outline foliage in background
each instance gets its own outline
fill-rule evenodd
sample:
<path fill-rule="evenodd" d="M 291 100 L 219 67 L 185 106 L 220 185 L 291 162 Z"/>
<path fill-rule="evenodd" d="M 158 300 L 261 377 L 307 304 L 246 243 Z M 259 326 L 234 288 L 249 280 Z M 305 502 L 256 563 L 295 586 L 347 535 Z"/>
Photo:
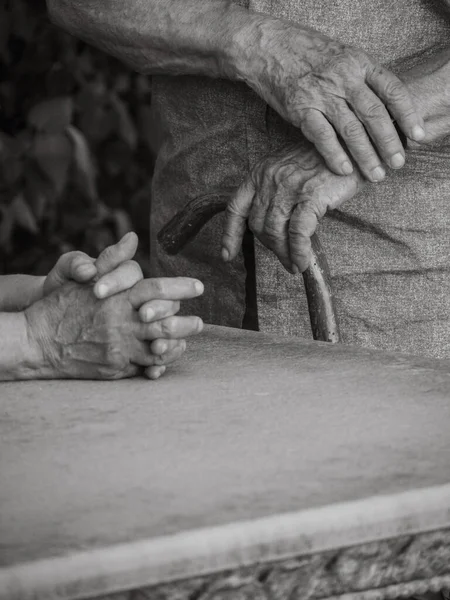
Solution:
<path fill-rule="evenodd" d="M 17 272 L 46 274 L 61 253 L 78 248 L 94 256 L 107 245 L 114 242 L 125 232 L 134 229 L 140 236 L 139 260 L 145 271 L 148 248 L 148 224 L 153 154 L 149 103 L 151 92 L 147 78 L 131 72 L 117 61 L 73 38 L 50 24 L 43 0 L 8 0 L 0 6 L 0 274 Z"/>

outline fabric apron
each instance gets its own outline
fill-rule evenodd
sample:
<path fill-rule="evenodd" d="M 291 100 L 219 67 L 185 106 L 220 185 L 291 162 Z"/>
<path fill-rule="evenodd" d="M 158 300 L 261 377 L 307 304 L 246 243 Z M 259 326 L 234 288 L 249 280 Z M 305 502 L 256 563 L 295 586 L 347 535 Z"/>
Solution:
<path fill-rule="evenodd" d="M 330 265 L 343 342 L 367 347 L 440 357 L 450 357 L 450 138 L 444 142 L 408 153 L 405 167 L 397 172 L 390 171 L 384 183 L 369 185 L 357 196 L 323 219 L 319 231 Z M 184 304 L 183 313 L 199 314 L 209 323 L 241 328 L 244 313 L 246 271 L 242 254 L 231 264 L 223 264 L 219 254 L 224 215 L 217 215 L 179 255 L 170 258 L 158 245 L 155 234 L 185 203 L 197 196 L 224 188 L 237 187 L 250 168 L 265 154 L 293 140 L 303 141 L 300 133 L 285 122 L 244 84 L 198 77 L 153 77 L 153 116 L 159 128 L 160 142 L 153 183 L 151 224 L 152 274 L 168 276 L 185 275 L 199 278 L 206 284 L 203 298 Z M 310 26 L 334 38 L 363 49 L 387 66 L 406 58 L 412 66 L 420 56 L 438 46 L 445 46 L 450 34 L 450 17 L 434 0 L 250 0 L 245 5 L 251 9 Z M 255 241 L 258 318 L 260 330 L 277 334 L 296 335 L 311 340 L 311 330 L 302 277 L 288 274 L 272 253 Z"/>

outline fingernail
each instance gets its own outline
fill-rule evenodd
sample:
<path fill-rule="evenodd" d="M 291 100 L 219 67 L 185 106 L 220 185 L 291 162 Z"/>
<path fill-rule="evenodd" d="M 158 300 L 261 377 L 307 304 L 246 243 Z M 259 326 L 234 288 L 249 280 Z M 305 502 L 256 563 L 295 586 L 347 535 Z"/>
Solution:
<path fill-rule="evenodd" d="M 157 369 L 155 369 L 155 377 L 158 378 L 162 376 L 165 372 L 166 370 L 166 366 L 164 365 L 162 366 L 161 366 Z"/>
<path fill-rule="evenodd" d="M 104 298 L 108 293 L 108 289 L 106 285 L 104 284 L 100 284 L 97 289 L 97 296 L 100 298 Z"/>
<path fill-rule="evenodd" d="M 421 126 L 417 125 L 413 127 L 412 134 L 412 139 L 416 141 L 420 141 L 424 139 L 426 134 L 425 135 L 425 131 Z"/>
<path fill-rule="evenodd" d="M 195 291 L 199 294 L 202 294 L 204 290 L 204 286 L 201 281 L 196 281 L 194 284 Z"/>
<path fill-rule="evenodd" d="M 292 271 L 294 275 L 297 275 L 299 273 L 299 269 L 298 269 L 297 265 L 293 264 L 292 267 Z"/>
<path fill-rule="evenodd" d="M 155 313 L 154 309 L 150 308 L 147 308 L 145 311 L 145 319 L 146 321 L 150 321 L 154 318 L 155 314 Z"/>
<path fill-rule="evenodd" d="M 91 263 L 84 263 L 76 268 L 78 275 L 83 276 L 91 275 L 95 273 L 97 271 L 96 270 L 95 266 Z"/>
<path fill-rule="evenodd" d="M 405 164 L 405 160 L 403 155 L 400 152 L 395 154 L 390 158 L 390 166 L 395 169 L 401 168 Z"/>
<path fill-rule="evenodd" d="M 385 170 L 380 166 L 372 170 L 371 175 L 373 181 L 380 181 L 384 179 L 385 175 Z"/>
<path fill-rule="evenodd" d="M 202 319 L 198 319 L 197 331 L 200 332 L 203 330 L 203 325 L 204 327 L 203 321 Z"/>
<path fill-rule="evenodd" d="M 162 341 L 160 343 L 160 354 L 164 354 L 167 351 L 168 347 L 166 342 Z"/>
<path fill-rule="evenodd" d="M 352 164 L 348 161 L 344 161 L 342 164 L 342 172 L 347 175 L 349 175 L 353 172 L 353 168 Z"/>
<path fill-rule="evenodd" d="M 222 248 L 222 253 L 221 251 L 222 258 L 225 262 L 229 261 L 230 255 L 229 251 L 225 248 Z"/>
<path fill-rule="evenodd" d="M 181 343 L 181 349 L 183 353 L 186 350 L 187 344 L 186 340 L 182 340 Z"/>
<path fill-rule="evenodd" d="M 130 231 L 131 232 L 126 233 L 122 238 L 121 241 L 124 242 L 134 233 Z"/>

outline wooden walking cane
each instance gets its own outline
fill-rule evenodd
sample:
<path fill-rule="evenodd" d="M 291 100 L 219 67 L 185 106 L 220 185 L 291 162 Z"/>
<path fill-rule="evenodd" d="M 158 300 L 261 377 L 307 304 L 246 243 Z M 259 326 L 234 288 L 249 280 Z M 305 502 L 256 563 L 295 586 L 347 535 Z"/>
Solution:
<path fill-rule="evenodd" d="M 311 237 L 312 251 L 312 260 L 310 265 L 303 273 L 303 277 L 308 304 L 313 338 L 320 341 L 336 343 L 340 341 L 340 337 L 338 321 L 334 306 L 329 267 L 324 251 L 316 233 Z M 218 192 L 203 195 L 193 199 L 168 222 L 161 230 L 158 235 L 158 240 L 165 252 L 171 255 L 177 254 L 185 245 L 191 241 L 212 217 L 226 209 L 230 196 L 229 192 Z"/>

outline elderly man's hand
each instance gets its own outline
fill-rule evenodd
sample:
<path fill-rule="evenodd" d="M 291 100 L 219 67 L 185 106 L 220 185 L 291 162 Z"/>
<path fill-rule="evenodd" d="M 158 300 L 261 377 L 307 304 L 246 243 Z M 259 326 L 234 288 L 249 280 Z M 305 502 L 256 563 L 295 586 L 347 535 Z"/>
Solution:
<path fill-rule="evenodd" d="M 411 95 L 406 86 L 393 74 L 361 50 L 347 46 L 320 33 L 283 20 L 262 17 L 244 30 L 246 48 L 240 68 L 242 78 L 285 119 L 301 129 L 306 138 L 312 142 L 333 172 L 344 175 L 352 173 L 352 164 L 344 148 L 345 145 L 365 177 L 372 182 L 380 181 L 385 175 L 380 158 L 393 169 L 404 165 L 404 150 L 391 118 L 395 119 L 406 136 L 418 142 L 424 137 L 423 120 L 415 109 Z"/>
<path fill-rule="evenodd" d="M 94 295 L 92 287 L 73 283 L 66 283 L 25 310 L 28 332 L 28 337 L 40 359 L 40 373 L 42 377 L 57 378 L 114 379 L 133 376 L 139 372 L 175 360 L 184 350 L 184 344 L 179 347 L 171 343 L 200 332 L 202 328 L 202 320 L 197 317 L 176 317 L 180 300 L 196 297 L 203 292 L 202 283 L 189 278 L 161 278 L 140 281 L 130 290 L 116 294 L 104 300 L 98 300 Z M 167 342 L 165 360 L 161 358 L 161 347 L 155 354 L 152 342 L 161 344 Z M 148 374 L 152 378 L 152 370 Z"/>
<path fill-rule="evenodd" d="M 303 271 L 308 267 L 310 260 L 310 238 L 316 229 L 319 219 L 324 216 L 327 210 L 335 208 L 355 195 L 365 182 L 356 168 L 350 176 L 338 176 L 331 172 L 315 149 L 296 146 L 290 146 L 267 156 L 257 164 L 231 199 L 227 208 L 222 244 L 223 248 L 222 253 L 224 260 L 234 259 L 241 245 L 247 221 L 251 230 L 264 245 L 275 253 L 285 268 L 291 272 Z"/>

